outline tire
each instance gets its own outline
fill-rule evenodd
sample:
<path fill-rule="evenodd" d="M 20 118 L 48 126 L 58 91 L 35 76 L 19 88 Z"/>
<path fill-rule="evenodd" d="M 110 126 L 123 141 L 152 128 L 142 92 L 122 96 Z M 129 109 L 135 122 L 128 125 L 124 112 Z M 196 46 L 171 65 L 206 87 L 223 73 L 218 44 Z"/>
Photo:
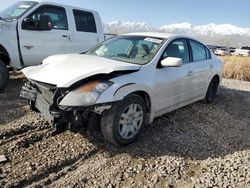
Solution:
<path fill-rule="evenodd" d="M 105 139 L 110 142 L 118 146 L 127 145 L 131 143 L 137 139 L 141 132 L 142 128 L 145 124 L 146 110 L 146 106 L 144 100 L 140 96 L 136 95 L 129 95 L 121 101 L 114 103 L 111 109 L 103 112 L 101 120 L 101 131 Z"/>
<path fill-rule="evenodd" d="M 204 100 L 205 103 L 207 104 L 211 104 L 214 100 L 216 98 L 219 84 L 219 81 L 215 76 L 210 83 L 207 91 L 206 96 Z"/>
<path fill-rule="evenodd" d="M 5 64 L 0 60 L 0 92 L 5 89 L 6 86 L 8 82 L 9 78 L 9 72 Z"/>

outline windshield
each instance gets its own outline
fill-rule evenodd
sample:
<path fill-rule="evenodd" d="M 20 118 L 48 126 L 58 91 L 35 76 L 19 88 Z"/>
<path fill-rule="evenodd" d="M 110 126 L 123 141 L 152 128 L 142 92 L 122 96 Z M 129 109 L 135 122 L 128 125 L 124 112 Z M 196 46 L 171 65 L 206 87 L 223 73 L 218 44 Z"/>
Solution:
<path fill-rule="evenodd" d="M 25 2 L 21 2 L 15 3 L 15 4 L 0 12 L 0 17 L 5 20 L 14 20 L 19 18 L 29 10 L 32 8 L 37 4 L 39 3 L 35 2 L 29 2 L 23 1 Z"/>
<path fill-rule="evenodd" d="M 88 52 L 85 54 L 98 56 L 125 62 L 142 65 L 149 63 L 154 57 L 162 45 L 163 43 L 163 39 L 143 36 L 118 36 L 104 42 L 96 47 L 92 49 Z"/>

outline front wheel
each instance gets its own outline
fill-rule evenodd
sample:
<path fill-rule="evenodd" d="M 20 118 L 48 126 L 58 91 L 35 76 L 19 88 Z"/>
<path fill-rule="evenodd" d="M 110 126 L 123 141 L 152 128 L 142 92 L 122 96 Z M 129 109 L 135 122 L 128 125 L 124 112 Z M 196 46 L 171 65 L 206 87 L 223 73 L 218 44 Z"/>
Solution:
<path fill-rule="evenodd" d="M 218 88 L 219 84 L 219 81 L 215 76 L 210 83 L 210 84 L 207 91 L 205 99 L 204 98 L 205 103 L 209 104 L 213 102 L 217 95 Z"/>
<path fill-rule="evenodd" d="M 104 112 L 102 116 L 101 123 L 101 130 L 103 135 L 106 140 L 116 145 L 127 145 L 131 143 L 137 139 L 141 132 L 143 126 L 144 126 L 145 122 L 146 106 L 144 100 L 140 96 L 136 95 L 130 95 L 122 101 L 113 104 L 111 109 Z"/>
<path fill-rule="evenodd" d="M 0 92 L 4 89 L 5 89 L 6 86 L 8 82 L 9 78 L 9 72 L 5 64 L 0 60 Z"/>

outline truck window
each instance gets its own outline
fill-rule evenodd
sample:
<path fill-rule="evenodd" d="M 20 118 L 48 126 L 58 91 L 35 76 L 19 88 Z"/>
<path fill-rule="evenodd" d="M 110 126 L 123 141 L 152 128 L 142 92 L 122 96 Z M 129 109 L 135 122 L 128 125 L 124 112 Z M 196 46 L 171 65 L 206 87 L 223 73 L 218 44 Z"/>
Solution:
<path fill-rule="evenodd" d="M 46 5 L 45 5 L 43 6 L 42 6 L 34 12 L 29 17 L 33 19 L 35 21 L 39 20 L 40 15 L 46 15 L 50 16 L 51 19 L 52 29 L 64 30 L 68 30 L 68 25 L 66 12 L 64 8 L 62 7 Z"/>
<path fill-rule="evenodd" d="M 83 11 L 77 10 L 73 10 L 74 15 L 75 19 L 76 26 L 76 30 L 80 32 L 86 32 L 97 33 L 96 25 L 94 15 L 90 12 Z"/>

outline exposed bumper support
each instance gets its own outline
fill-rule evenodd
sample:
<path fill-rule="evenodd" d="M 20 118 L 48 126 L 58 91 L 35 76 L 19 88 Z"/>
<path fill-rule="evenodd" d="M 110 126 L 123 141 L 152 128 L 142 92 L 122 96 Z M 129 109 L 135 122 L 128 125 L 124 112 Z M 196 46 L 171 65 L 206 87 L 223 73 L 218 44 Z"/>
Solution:
<path fill-rule="evenodd" d="M 52 90 L 48 88 L 49 89 L 42 88 L 35 84 L 28 82 L 23 86 L 21 91 L 20 96 L 29 100 L 29 103 L 34 105 L 34 108 L 41 112 L 41 113 L 49 123 L 51 123 L 56 131 L 54 132 L 59 133 L 63 131 L 67 128 L 71 130 L 75 130 L 80 127 L 87 126 L 91 112 L 92 113 L 102 114 L 104 110 L 108 110 L 112 107 L 112 103 L 106 104 L 101 104 L 93 106 L 87 107 L 71 107 L 63 109 L 58 106 L 59 100 L 57 100 L 64 96 L 62 94 L 58 95 L 58 93 L 62 93 L 57 89 Z"/>

